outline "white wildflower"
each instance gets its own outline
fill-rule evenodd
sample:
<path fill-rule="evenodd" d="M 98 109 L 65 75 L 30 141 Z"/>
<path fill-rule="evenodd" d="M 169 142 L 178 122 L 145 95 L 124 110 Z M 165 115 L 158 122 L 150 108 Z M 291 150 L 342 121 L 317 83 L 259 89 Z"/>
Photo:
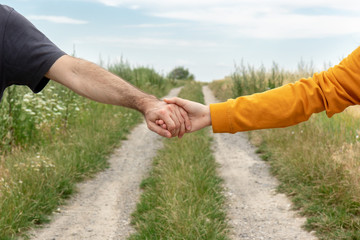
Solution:
<path fill-rule="evenodd" d="M 56 108 L 61 111 L 65 110 L 64 109 L 64 108 L 58 105 L 57 104 Z"/>

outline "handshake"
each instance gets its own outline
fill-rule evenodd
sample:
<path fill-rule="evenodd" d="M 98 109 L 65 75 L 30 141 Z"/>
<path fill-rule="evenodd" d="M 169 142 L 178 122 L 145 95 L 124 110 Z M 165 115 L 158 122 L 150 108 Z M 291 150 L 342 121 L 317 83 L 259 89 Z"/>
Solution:
<path fill-rule="evenodd" d="M 209 106 L 176 97 L 169 99 L 164 99 L 164 101 L 154 100 L 147 103 L 147 106 L 143 112 L 149 129 L 164 137 L 170 138 L 173 137 L 177 137 L 181 138 L 184 134 L 196 131 L 211 125 L 211 118 Z"/>

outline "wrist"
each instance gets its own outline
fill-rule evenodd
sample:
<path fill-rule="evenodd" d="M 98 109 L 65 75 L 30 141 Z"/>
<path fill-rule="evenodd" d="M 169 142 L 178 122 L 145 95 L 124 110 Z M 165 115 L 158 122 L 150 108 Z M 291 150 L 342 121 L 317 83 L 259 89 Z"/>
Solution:
<path fill-rule="evenodd" d="M 143 115 L 147 115 L 146 114 L 149 110 L 154 108 L 154 105 L 158 104 L 160 100 L 155 97 L 156 96 L 150 95 L 145 95 L 147 96 L 140 97 L 138 101 L 136 101 L 136 106 L 137 110 L 141 112 Z"/>
<path fill-rule="evenodd" d="M 210 107 L 208 106 L 204 106 L 206 107 L 205 110 L 205 122 L 206 126 L 210 126 L 212 125 L 211 116 Z"/>

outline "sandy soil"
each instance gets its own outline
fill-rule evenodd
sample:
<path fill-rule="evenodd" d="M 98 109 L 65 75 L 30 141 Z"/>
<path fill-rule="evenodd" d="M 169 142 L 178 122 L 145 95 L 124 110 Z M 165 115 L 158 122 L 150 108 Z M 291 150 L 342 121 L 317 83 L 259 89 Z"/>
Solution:
<path fill-rule="evenodd" d="M 231 239 L 254 240 L 291 240 L 295 239 L 300 240 L 307 240 L 316 239 L 313 235 L 305 231 L 301 227 L 306 219 L 297 216 L 296 212 L 291 210 L 291 203 L 284 194 L 276 194 L 277 181 L 269 173 L 269 166 L 255 154 L 255 149 L 249 143 L 245 133 L 238 133 L 236 134 L 214 134 L 214 154 L 217 161 L 220 165 L 219 174 L 225 181 L 226 196 L 228 201 L 227 207 L 229 222 L 232 227 L 231 234 Z M 206 103 L 208 104 L 217 102 L 210 90 L 206 87 L 203 88 Z"/>
<path fill-rule="evenodd" d="M 45 226 L 41 229 L 36 229 L 31 233 L 32 239 L 41 240 L 107 240 L 114 239 L 118 240 L 127 238 L 133 230 L 130 224 L 130 215 L 134 211 L 141 192 L 139 185 L 141 181 L 147 173 L 151 166 L 152 159 L 155 155 L 157 150 L 162 147 L 162 143 L 161 138 L 154 133 L 148 130 L 146 124 L 142 123 L 133 130 L 126 141 L 123 141 L 120 148 L 115 150 L 109 160 L 110 166 L 106 171 L 102 172 L 95 178 L 89 181 L 84 182 L 78 185 L 79 193 L 75 196 L 64 206 L 62 206 L 60 212 L 55 215 L 51 223 Z M 171 91 L 167 97 L 175 96 L 179 93 L 180 87 Z"/>
<path fill-rule="evenodd" d="M 344 112 L 347 112 L 353 116 L 357 118 L 360 118 L 360 106 L 358 105 L 353 105 L 355 106 L 350 106 L 344 110 L 346 111 Z"/>

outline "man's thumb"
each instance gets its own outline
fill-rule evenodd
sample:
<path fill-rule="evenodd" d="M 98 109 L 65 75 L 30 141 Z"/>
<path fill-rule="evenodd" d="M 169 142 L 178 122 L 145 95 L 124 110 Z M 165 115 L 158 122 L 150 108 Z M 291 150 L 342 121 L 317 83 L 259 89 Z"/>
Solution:
<path fill-rule="evenodd" d="M 185 101 L 182 99 L 176 97 L 169 99 L 165 98 L 164 101 L 169 104 L 175 104 L 181 107 L 184 107 L 185 105 Z"/>

